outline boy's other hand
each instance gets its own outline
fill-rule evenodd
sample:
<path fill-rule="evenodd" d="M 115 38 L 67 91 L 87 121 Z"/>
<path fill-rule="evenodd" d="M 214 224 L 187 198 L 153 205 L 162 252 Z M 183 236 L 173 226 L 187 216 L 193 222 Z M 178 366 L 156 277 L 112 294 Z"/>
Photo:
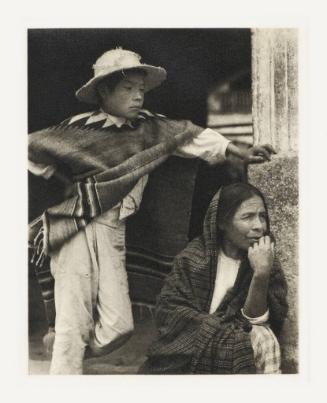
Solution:
<path fill-rule="evenodd" d="M 276 154 L 276 152 L 273 147 L 269 144 L 263 144 L 265 145 L 260 145 L 254 146 L 248 149 L 245 153 L 245 155 L 244 162 L 248 164 L 255 163 L 261 163 L 272 160 L 271 159 L 271 154 Z"/>

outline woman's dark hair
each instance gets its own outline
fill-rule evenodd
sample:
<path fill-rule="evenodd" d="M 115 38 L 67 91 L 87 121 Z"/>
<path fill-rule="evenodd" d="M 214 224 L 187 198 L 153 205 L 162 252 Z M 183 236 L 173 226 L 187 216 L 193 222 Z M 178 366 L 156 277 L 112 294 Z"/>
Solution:
<path fill-rule="evenodd" d="M 240 182 L 229 185 L 223 187 L 221 191 L 217 212 L 217 224 L 229 224 L 237 210 L 243 202 L 253 197 L 253 196 L 257 196 L 261 198 L 264 204 L 266 211 L 268 211 L 265 199 L 263 195 L 257 188 L 250 184 Z M 269 219 L 267 219 L 267 233 L 270 233 L 269 223 Z M 221 232 L 218 228 L 218 233 Z"/>
<path fill-rule="evenodd" d="M 110 90 L 108 91 L 113 91 L 116 87 L 120 81 L 126 78 L 126 73 L 138 73 L 143 75 L 146 76 L 147 74 L 145 70 L 138 68 L 130 68 L 132 69 L 121 70 L 113 73 L 106 77 L 98 83 L 98 87 L 100 85 L 104 85 Z M 97 91 L 99 100 L 101 100 L 100 96 L 99 91 Z"/>

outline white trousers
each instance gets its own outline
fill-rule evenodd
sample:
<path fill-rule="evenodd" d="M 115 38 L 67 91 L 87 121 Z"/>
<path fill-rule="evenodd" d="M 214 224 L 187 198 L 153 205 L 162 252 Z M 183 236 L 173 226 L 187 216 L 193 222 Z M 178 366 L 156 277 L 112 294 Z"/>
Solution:
<path fill-rule="evenodd" d="M 64 244 L 62 248 L 51 256 L 51 272 L 55 279 L 55 304 L 56 310 L 55 339 L 50 370 L 50 374 L 82 374 L 83 360 L 86 346 L 89 346 L 92 353 L 98 355 L 108 353 L 121 346 L 129 337 L 133 330 L 133 320 L 125 263 L 126 256 L 125 241 L 125 220 L 119 220 L 119 208 L 115 208 L 96 219 L 70 240 Z"/>

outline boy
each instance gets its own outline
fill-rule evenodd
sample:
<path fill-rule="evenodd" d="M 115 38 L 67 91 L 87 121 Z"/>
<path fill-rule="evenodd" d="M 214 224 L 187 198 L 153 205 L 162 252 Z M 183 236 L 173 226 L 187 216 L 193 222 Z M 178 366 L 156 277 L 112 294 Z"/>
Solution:
<path fill-rule="evenodd" d="M 65 121 L 57 127 L 31 134 L 29 143 L 30 171 L 48 178 L 55 174 L 68 185 L 69 196 L 63 203 L 46 210 L 42 217 L 31 225 L 34 249 L 40 263 L 45 255 L 51 256 L 51 272 L 55 280 L 55 299 L 56 315 L 55 334 L 50 373 L 55 374 L 81 374 L 86 347 L 95 355 L 109 353 L 124 343 L 133 332 L 133 321 L 125 265 L 125 219 L 138 210 L 148 178 L 148 174 L 170 155 L 201 158 L 212 164 L 219 163 L 232 154 L 248 162 L 262 162 L 270 159 L 271 146 L 259 146 L 246 150 L 241 150 L 215 131 L 201 128 L 187 121 L 175 121 L 143 110 L 144 94 L 162 83 L 167 78 L 165 69 L 141 63 L 140 56 L 133 52 L 119 48 L 104 53 L 94 64 L 94 77 L 75 93 L 80 101 L 101 106 L 99 110 L 75 116 Z"/>

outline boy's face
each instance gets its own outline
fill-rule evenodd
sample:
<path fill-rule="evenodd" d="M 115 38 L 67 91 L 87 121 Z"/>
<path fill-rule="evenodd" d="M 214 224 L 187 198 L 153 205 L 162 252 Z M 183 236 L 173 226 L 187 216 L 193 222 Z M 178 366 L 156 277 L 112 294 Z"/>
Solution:
<path fill-rule="evenodd" d="M 125 77 L 117 84 L 113 90 L 111 90 L 105 85 L 99 87 L 99 91 L 102 101 L 102 107 L 106 113 L 129 119 L 133 119 L 137 117 L 139 112 L 143 105 L 144 99 L 144 75 L 140 72 L 126 72 Z"/>

